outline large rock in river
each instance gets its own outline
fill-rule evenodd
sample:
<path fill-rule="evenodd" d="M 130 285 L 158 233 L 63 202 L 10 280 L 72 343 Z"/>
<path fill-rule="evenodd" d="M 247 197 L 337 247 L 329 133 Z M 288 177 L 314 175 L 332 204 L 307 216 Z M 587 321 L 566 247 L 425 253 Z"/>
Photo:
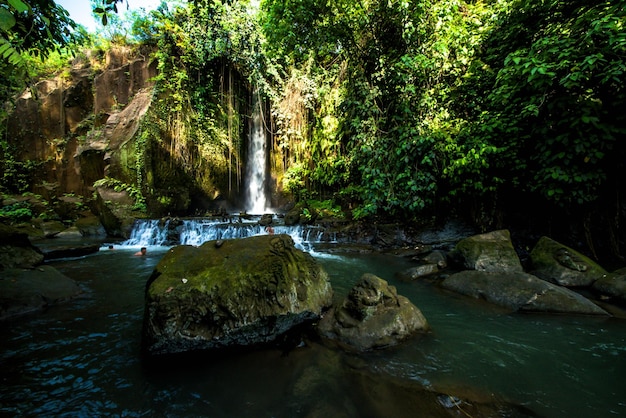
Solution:
<path fill-rule="evenodd" d="M 31 268 L 43 262 L 44 256 L 38 249 L 31 244 L 27 234 L 20 231 L 10 226 L 0 223 L 0 270 L 12 268 L 16 267 L 21 268 Z"/>
<path fill-rule="evenodd" d="M 341 305 L 325 315 L 318 325 L 318 332 L 325 337 L 357 351 L 361 351 L 395 345 L 419 331 L 428 331 L 428 324 L 420 310 L 405 297 L 397 294 L 395 287 L 391 286 L 384 280 L 372 274 L 364 274 L 351 290 Z"/>
<path fill-rule="evenodd" d="M 76 282 L 65 276 L 50 266 L 43 265 L 32 269 L 11 268 L 0 272 L 0 320 L 42 310 L 51 306 L 72 299 L 82 292 Z"/>
<path fill-rule="evenodd" d="M 533 268 L 532 273 L 538 277 L 545 280 L 562 286 L 571 287 L 584 287 L 591 286 L 595 281 L 608 275 L 609 273 L 589 258 L 574 250 L 545 236 L 540 239 L 531 252 L 530 256 Z"/>
<path fill-rule="evenodd" d="M 327 274 L 311 255 L 295 248 L 289 235 L 264 235 L 241 239 L 207 242 L 199 247 L 187 246 L 173 247 L 159 262 L 147 284 L 144 324 L 144 348 L 148 354 L 161 354 L 235 346 L 249 346 L 271 342 L 295 326 L 318 319 L 324 310 L 332 305 L 332 290 Z"/>
<path fill-rule="evenodd" d="M 519 258 L 512 244 L 510 234 L 508 230 L 499 230 L 483 234 L 472 236 L 464 239 L 458 242 L 453 252 L 453 257 L 460 258 L 463 265 L 468 269 L 483 271 L 523 271 Z"/>
<path fill-rule="evenodd" d="M 507 273 L 472 271 L 464 271 L 451 275 L 442 282 L 442 286 L 450 290 L 508 308 L 514 311 L 560 313 L 594 315 L 608 315 L 608 313 L 581 295 L 566 288 L 554 285 L 529 274 L 521 272 L 511 272 Z"/>

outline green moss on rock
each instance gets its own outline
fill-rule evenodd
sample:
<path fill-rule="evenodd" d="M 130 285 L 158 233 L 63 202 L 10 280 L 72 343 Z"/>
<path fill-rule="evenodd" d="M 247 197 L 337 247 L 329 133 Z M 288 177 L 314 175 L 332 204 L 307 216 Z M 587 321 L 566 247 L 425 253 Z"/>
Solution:
<path fill-rule="evenodd" d="M 206 242 L 199 247 L 179 246 L 171 249 L 158 264 L 148 282 L 146 294 L 146 307 L 145 346 L 149 353 L 168 353 L 236 345 L 243 346 L 269 342 L 299 323 L 315 319 L 332 303 L 332 290 L 326 273 L 309 254 L 295 248 L 292 239 L 287 235 L 267 235 L 242 239 Z"/>

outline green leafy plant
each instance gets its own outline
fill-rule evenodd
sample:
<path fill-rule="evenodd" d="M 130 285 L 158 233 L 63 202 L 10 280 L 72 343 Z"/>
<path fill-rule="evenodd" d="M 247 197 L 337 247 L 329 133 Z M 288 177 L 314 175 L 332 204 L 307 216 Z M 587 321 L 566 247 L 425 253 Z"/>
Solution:
<path fill-rule="evenodd" d="M 0 210 L 0 218 L 6 222 L 11 223 L 15 223 L 24 222 L 29 220 L 33 217 L 33 213 L 30 206 L 29 202 L 19 202 L 11 205 L 3 206 Z"/>
<path fill-rule="evenodd" d="M 130 197 L 134 199 L 135 203 L 132 209 L 139 211 L 146 211 L 146 204 L 145 199 L 140 189 L 133 185 L 125 183 L 119 180 L 109 177 L 105 177 L 105 178 L 98 180 L 94 184 L 94 188 L 101 187 L 107 187 L 112 189 L 118 192 L 125 191 Z"/>

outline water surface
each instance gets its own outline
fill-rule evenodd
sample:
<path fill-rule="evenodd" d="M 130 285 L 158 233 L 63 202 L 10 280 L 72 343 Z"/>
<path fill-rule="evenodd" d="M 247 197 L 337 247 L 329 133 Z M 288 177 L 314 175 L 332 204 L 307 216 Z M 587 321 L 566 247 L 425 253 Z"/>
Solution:
<path fill-rule="evenodd" d="M 147 257 L 134 257 L 135 247 L 106 250 L 81 259 L 56 261 L 52 265 L 81 284 L 85 291 L 84 297 L 39 314 L 0 324 L 3 337 L 0 346 L 0 416 L 204 416 L 208 417 L 393 416 L 429 416 L 428 409 L 412 408 L 410 402 L 401 402 L 418 386 L 441 392 L 470 395 L 475 399 L 503 399 L 523 406 L 545 417 L 593 417 L 626 416 L 626 320 L 569 316 L 531 315 L 512 314 L 438 289 L 427 282 L 402 282 L 393 275 L 411 265 L 408 261 L 392 256 L 319 254 L 318 260 L 328 272 L 339 300 L 364 272 L 373 272 L 391 283 L 421 309 L 434 331 L 395 348 L 358 355 L 347 355 L 313 341 L 309 345 L 286 352 L 278 347 L 251 353 L 211 353 L 147 363 L 140 356 L 144 285 L 154 266 L 167 249 L 150 246 Z"/>

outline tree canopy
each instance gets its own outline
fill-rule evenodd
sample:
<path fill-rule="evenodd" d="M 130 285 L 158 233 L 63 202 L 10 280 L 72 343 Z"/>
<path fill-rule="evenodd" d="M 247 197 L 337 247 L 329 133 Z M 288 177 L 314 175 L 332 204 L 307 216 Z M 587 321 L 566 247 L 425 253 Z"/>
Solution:
<path fill-rule="evenodd" d="M 234 99 L 233 80 L 259 86 L 260 93 L 271 103 L 273 144 L 282 154 L 282 187 L 297 199 L 331 199 L 349 209 L 356 218 L 380 215 L 415 219 L 471 202 L 475 217 L 487 222 L 496 218 L 496 211 L 528 202 L 587 214 L 599 203 L 619 217 L 624 205 L 622 175 L 626 158 L 625 84 L 626 58 L 625 1 L 505 0 L 476 1 L 450 0 L 369 0 L 365 1 L 263 0 L 258 8 L 247 1 L 194 0 L 173 11 L 163 7 L 135 23 L 142 42 L 156 44 L 161 73 L 159 84 L 162 99 L 176 102 L 170 110 L 192 109 L 196 137 L 211 142 L 230 164 L 239 164 L 237 136 L 242 122 L 232 118 L 246 107 Z M 15 51 L 46 50 L 69 41 L 67 29 L 73 26 L 65 11 L 48 1 L 2 0 L 2 54 L 16 65 Z M 106 24 L 120 0 L 105 0 L 96 9 Z"/>

